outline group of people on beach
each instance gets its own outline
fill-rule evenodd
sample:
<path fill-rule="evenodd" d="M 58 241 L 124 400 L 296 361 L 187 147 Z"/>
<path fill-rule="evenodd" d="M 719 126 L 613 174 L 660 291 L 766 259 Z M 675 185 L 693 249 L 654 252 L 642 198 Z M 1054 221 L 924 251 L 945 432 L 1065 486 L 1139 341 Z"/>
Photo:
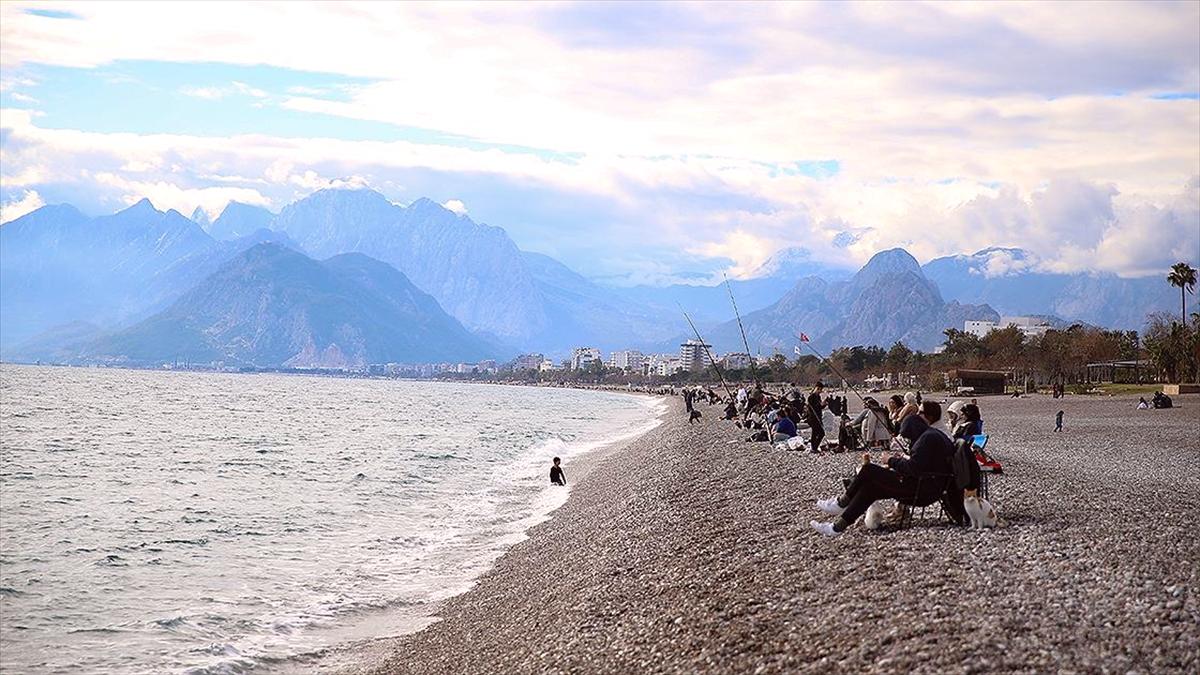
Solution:
<path fill-rule="evenodd" d="M 824 384 L 818 381 L 806 394 L 795 385 L 779 393 L 768 392 L 758 383 L 742 387 L 725 398 L 710 389 L 684 390 L 685 408 L 692 422 L 699 415 L 694 402 L 701 400 L 723 405 L 723 418 L 752 433 L 746 441 L 771 443 L 775 448 L 795 450 L 807 447 L 810 452 L 864 450 L 862 465 L 852 479 L 847 480 L 845 494 L 818 502 L 819 509 L 837 518 L 831 522 L 812 522 L 813 528 L 825 535 L 838 535 L 862 516 L 870 505 L 881 499 L 895 499 L 899 505 L 892 517 L 900 515 L 905 507 L 924 506 L 941 501 L 947 516 L 963 525 L 967 520 L 963 499 L 977 495 L 981 472 L 1002 473 L 1002 466 L 984 452 L 983 422 L 977 400 L 952 402 L 944 411 L 940 403 L 923 399 L 918 391 L 892 395 L 882 404 L 871 397 L 864 398 L 861 412 L 851 418 L 846 396 L 826 395 Z M 891 449 L 883 464 L 874 464 L 870 452 Z"/>

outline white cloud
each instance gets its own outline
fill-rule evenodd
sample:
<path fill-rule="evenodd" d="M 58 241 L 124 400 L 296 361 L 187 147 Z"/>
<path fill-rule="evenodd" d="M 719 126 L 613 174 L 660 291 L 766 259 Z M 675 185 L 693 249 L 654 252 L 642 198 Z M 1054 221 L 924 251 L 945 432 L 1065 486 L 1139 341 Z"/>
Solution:
<path fill-rule="evenodd" d="M 242 82 L 235 81 L 227 86 L 184 86 L 179 89 L 180 93 L 192 97 L 207 100 L 219 100 L 231 96 L 238 95 L 261 99 L 267 98 L 269 94 L 265 91 L 251 86 Z"/>
<path fill-rule="evenodd" d="M 584 154 L 571 163 L 530 154 L 411 143 L 247 136 L 225 139 L 177 135 L 102 134 L 37 128 L 30 113 L 4 111 L 17 141 L 3 148 L 5 187 L 34 189 L 51 183 L 102 192 L 104 200 L 124 199 L 131 188 L 99 185 L 87 173 L 111 173 L 133 184 L 250 189 L 278 204 L 320 187 L 395 184 L 445 190 L 483 219 L 494 220 L 495 193 L 521 189 L 544 195 L 541 232 L 525 234 L 589 263 L 606 259 L 581 252 L 589 240 L 624 242 L 731 258 L 733 274 L 745 274 L 778 247 L 801 244 L 819 259 L 859 264 L 880 248 L 903 244 L 921 259 L 1001 245 L 1027 247 L 1049 265 L 1076 269 L 1147 270 L 1161 258 L 1138 238 L 1165 227 L 1183 247 L 1194 240 L 1178 187 L 1200 171 L 1200 102 L 1151 100 L 1151 93 L 1200 90 L 1200 4 L 1014 4 L 1003 3 L 599 5 L 241 4 L 236 19 L 204 3 L 72 5 L 81 21 L 53 21 L 26 14 L 22 3 L 0 4 L 0 49 L 8 85 L 21 62 L 92 66 L 124 60 L 262 65 L 367 78 L 369 83 L 338 89 L 292 86 L 279 102 L 291 110 L 374 120 L 486 141 Z M 605 237 L 584 237 L 557 225 L 574 217 L 570 202 L 596 203 L 594 221 Z M 269 93 L 236 81 L 190 91 L 213 100 L 239 95 L 262 105 Z M 825 181 L 785 171 L 795 161 L 828 158 L 837 159 L 841 171 Z M 495 224 L 527 228 L 536 218 Z"/>
<path fill-rule="evenodd" d="M 0 223 L 6 223 L 16 219 L 45 205 L 41 197 L 36 191 L 30 190 L 24 190 L 20 197 L 11 201 L 0 204 Z"/>
<path fill-rule="evenodd" d="M 231 92 L 227 89 L 216 87 L 181 87 L 180 93 L 191 97 L 209 100 L 217 100 L 225 97 Z"/>
<path fill-rule="evenodd" d="M 448 210 L 459 215 L 464 215 L 467 213 L 467 209 L 465 205 L 461 200 L 456 199 L 452 199 L 443 203 L 442 206 Z"/>

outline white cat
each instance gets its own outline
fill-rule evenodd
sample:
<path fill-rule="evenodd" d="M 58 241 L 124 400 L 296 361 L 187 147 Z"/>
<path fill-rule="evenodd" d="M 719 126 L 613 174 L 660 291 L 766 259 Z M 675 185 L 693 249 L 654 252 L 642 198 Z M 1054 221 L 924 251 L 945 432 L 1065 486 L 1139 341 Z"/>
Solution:
<path fill-rule="evenodd" d="M 878 530 L 888 517 L 889 513 L 884 501 L 880 501 L 875 501 L 868 509 L 864 517 L 864 526 L 869 530 Z"/>
<path fill-rule="evenodd" d="M 988 527 L 995 527 L 998 523 L 998 517 L 994 508 L 987 500 L 982 498 L 975 494 L 969 494 L 964 497 L 963 503 L 965 510 L 970 519 L 971 523 L 973 529 L 980 529 Z"/>

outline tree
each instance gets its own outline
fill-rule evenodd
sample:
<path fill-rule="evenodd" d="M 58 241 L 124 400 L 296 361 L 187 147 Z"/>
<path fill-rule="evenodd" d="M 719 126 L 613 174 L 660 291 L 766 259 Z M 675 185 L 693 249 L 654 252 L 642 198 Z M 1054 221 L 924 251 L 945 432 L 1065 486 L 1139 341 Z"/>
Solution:
<path fill-rule="evenodd" d="M 1172 266 L 1171 271 L 1167 277 L 1169 283 L 1174 286 L 1178 286 L 1181 291 L 1181 322 L 1186 326 L 1187 322 L 1186 303 L 1186 296 L 1185 292 L 1194 292 L 1194 288 L 1197 282 L 1197 270 L 1185 262 L 1179 262 Z"/>
<path fill-rule="evenodd" d="M 885 361 L 888 368 L 893 371 L 898 372 L 905 370 L 908 367 L 913 356 L 913 351 L 901 342 L 897 340 L 888 351 Z"/>

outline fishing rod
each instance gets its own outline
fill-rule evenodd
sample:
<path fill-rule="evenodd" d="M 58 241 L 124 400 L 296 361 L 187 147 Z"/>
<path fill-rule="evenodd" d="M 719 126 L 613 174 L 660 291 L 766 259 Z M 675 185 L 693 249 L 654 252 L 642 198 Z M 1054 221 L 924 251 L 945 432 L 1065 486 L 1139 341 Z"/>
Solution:
<path fill-rule="evenodd" d="M 801 332 L 800 339 L 800 343 L 808 347 L 808 349 L 822 361 L 826 363 L 835 374 L 839 376 L 846 385 L 853 391 L 863 404 L 865 409 L 870 410 L 875 415 L 876 419 L 883 423 L 885 430 L 886 428 L 893 439 L 898 435 L 892 431 L 890 425 L 887 420 L 882 417 L 882 414 L 878 408 L 872 408 L 866 404 L 866 399 L 834 365 L 831 359 L 824 356 L 813 347 L 807 339 L 805 335 Z M 795 350 L 798 356 L 801 353 L 798 346 Z"/>
<path fill-rule="evenodd" d="M 747 338 L 741 318 L 732 291 L 730 283 L 724 272 L 722 272 L 725 283 L 735 314 L 747 356 L 750 362 L 750 375 L 752 381 L 757 382 L 755 370 L 754 358 L 749 346 Z"/>
<path fill-rule="evenodd" d="M 713 357 L 709 349 L 707 344 L 700 335 L 695 325 L 690 318 L 686 311 L 685 312 L 680 304 L 680 309 L 692 329 L 719 378 L 724 388 L 732 401 L 736 398 L 725 379 L 717 362 Z"/>

